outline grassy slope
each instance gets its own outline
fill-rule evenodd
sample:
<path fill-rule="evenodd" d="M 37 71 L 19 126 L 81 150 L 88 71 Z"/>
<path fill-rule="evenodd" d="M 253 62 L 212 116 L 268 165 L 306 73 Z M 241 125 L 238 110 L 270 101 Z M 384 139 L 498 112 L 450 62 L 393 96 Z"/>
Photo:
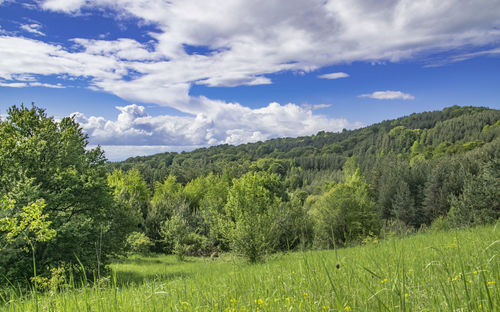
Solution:
<path fill-rule="evenodd" d="M 193 258 L 182 264 L 170 256 L 144 257 L 133 257 L 122 263 L 115 263 L 112 268 L 116 273 L 115 286 L 112 278 L 108 285 L 101 287 L 89 286 L 75 290 L 71 289 L 39 296 L 39 311 L 260 311 L 348 311 L 403 311 L 500 311 L 500 226 L 494 227 L 490 226 L 460 231 L 421 234 L 403 239 L 390 239 L 358 247 L 327 251 L 299 252 L 275 256 L 265 263 L 254 265 L 247 264 L 239 260 L 224 258 L 213 261 Z M 35 300 L 31 297 L 18 298 L 11 290 L 3 300 L 10 303 L 0 305 L 0 310 L 15 311 L 35 311 Z"/>

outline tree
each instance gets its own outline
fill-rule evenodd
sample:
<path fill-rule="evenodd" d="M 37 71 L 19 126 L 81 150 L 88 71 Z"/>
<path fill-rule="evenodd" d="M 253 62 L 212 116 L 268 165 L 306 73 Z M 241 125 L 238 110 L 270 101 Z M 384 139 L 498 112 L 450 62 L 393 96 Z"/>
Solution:
<path fill-rule="evenodd" d="M 392 200 L 392 207 L 394 216 L 398 219 L 404 222 L 405 224 L 410 225 L 415 219 L 415 208 L 414 201 L 411 195 L 409 187 L 407 183 L 403 181 L 401 181 L 397 188 L 396 192 Z"/>
<path fill-rule="evenodd" d="M 163 183 L 156 182 L 149 210 L 145 220 L 145 225 L 146 235 L 155 243 L 154 251 L 159 252 L 170 252 L 170 247 L 164 241 L 162 233 L 162 225 L 166 220 L 171 218 L 180 205 L 185 205 L 185 200 L 182 195 L 182 185 L 176 181 L 176 176 L 169 175 Z"/>
<path fill-rule="evenodd" d="M 77 257 L 88 270 L 98 267 L 117 247 L 109 243 L 109 238 L 116 234 L 109 230 L 113 220 L 113 214 L 109 208 L 113 203 L 107 180 L 104 155 L 100 148 L 87 149 L 87 137 L 73 118 L 67 117 L 58 122 L 47 116 L 44 110 L 33 105 L 30 109 L 22 105 L 9 108 L 6 119 L 0 122 L 0 193 L 16 201 L 13 207 L 6 216 L 15 217 L 21 213 L 23 208 L 39 199 L 44 199 L 46 206 L 44 212 L 57 234 L 52 240 L 38 244 L 36 257 L 40 268 L 46 268 L 59 263 L 77 264 Z M 8 254 L 0 257 L 0 273 L 12 278 L 22 278 L 29 271 L 30 259 L 19 249 L 11 249 Z M 102 253 L 102 259 L 96 260 L 96 246 Z"/>
<path fill-rule="evenodd" d="M 7 217 L 0 218 L 0 235 L 5 237 L 5 241 L 9 244 L 15 244 L 19 248 L 26 250 L 31 250 L 33 263 L 33 272 L 36 284 L 37 271 L 36 270 L 36 243 L 50 240 L 56 235 L 56 231 L 50 228 L 51 222 L 47 220 L 47 215 L 42 213 L 45 206 L 44 200 L 40 200 L 22 208 L 22 212 L 16 217 Z M 0 201 L 0 212 L 5 212 L 14 208 L 15 204 L 15 200 L 10 200 L 5 196 Z M 3 247 L 0 244 L 0 253 Z"/>
<path fill-rule="evenodd" d="M 483 166 L 479 175 L 475 176 L 468 174 L 464 182 L 464 187 L 461 195 L 451 197 L 451 206 L 449 214 L 449 218 L 451 223 L 456 226 L 469 226 L 496 222 L 500 217 L 500 164 L 497 159 Z"/>
<path fill-rule="evenodd" d="M 224 208 L 224 218 L 227 223 L 226 236 L 233 250 L 240 254 L 244 255 L 250 262 L 255 262 L 261 259 L 268 252 L 274 250 L 279 236 L 277 232 L 277 218 L 283 194 L 283 188 L 279 178 L 276 174 L 270 174 L 266 172 L 249 172 L 238 179 L 234 181 L 233 185 L 229 192 L 227 203 Z"/>
<path fill-rule="evenodd" d="M 114 203 L 110 208 L 113 212 L 113 222 L 110 226 L 110 230 L 115 233 L 114 238 L 121 239 L 132 233 L 144 228 L 144 217 L 147 213 L 149 202 L 150 192 L 145 182 L 140 173 L 137 169 L 133 169 L 125 173 L 120 170 L 116 170 L 108 176 L 108 183 L 113 191 Z M 123 243 L 119 241 L 112 242 L 119 246 L 126 247 Z M 130 248 L 133 244 L 127 244 Z"/>
<path fill-rule="evenodd" d="M 138 169 L 133 169 L 124 173 L 122 170 L 115 170 L 112 174 L 108 176 L 108 184 L 113 188 L 115 200 L 129 204 L 134 211 L 131 213 L 136 214 L 136 210 L 142 219 L 147 215 L 150 196 L 150 191 L 145 181 L 142 177 Z"/>
<path fill-rule="evenodd" d="M 315 236 L 316 244 L 320 247 L 332 247 L 336 244 L 344 245 L 350 242 L 358 241 L 364 237 L 373 234 L 378 234 L 380 226 L 375 208 L 375 203 L 370 195 L 368 185 L 364 180 L 358 167 L 352 176 L 346 175 L 345 182 L 336 184 L 314 205 L 310 213 L 315 221 Z"/>

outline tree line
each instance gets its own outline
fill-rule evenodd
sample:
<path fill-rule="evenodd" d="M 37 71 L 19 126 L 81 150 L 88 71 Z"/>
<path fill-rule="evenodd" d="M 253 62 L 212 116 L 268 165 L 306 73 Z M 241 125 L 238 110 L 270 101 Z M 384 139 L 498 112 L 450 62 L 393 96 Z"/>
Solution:
<path fill-rule="evenodd" d="M 82 267 L 98 275 L 113 257 L 129 252 L 175 253 L 181 260 L 185 255 L 216 256 L 221 252 L 235 252 L 253 262 L 261 260 L 267 253 L 304 248 L 330 248 L 356 244 L 396 231 L 412 231 L 428 227 L 441 229 L 496 222 L 500 216 L 500 165 L 497 158 L 500 148 L 500 110 L 475 107 L 452 107 L 439 111 L 416 114 L 351 131 L 345 130 L 339 133 L 320 132 L 314 136 L 278 139 L 236 146 L 223 145 L 181 153 L 168 153 L 133 158 L 117 163 L 108 163 L 101 148 L 87 149 L 88 139 L 74 119 L 67 117 L 58 122 L 38 107 L 12 106 L 5 120 L 0 121 L 0 223 L 0 275 L 4 281 L 30 281 L 36 266 L 38 275 L 49 277 L 52 269 L 77 270 Z"/>

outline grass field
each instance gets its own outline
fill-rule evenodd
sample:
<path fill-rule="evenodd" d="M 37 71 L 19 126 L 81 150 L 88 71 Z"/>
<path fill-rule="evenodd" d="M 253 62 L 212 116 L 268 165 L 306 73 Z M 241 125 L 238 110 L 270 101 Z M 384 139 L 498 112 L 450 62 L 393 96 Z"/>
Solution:
<path fill-rule="evenodd" d="M 38 302 L 38 311 L 500 311 L 500 225 L 457 231 L 420 234 L 402 239 L 395 238 L 382 241 L 375 241 L 363 246 L 327 251 L 311 251 L 274 255 L 264 263 L 252 265 L 241 260 L 226 256 L 215 260 L 190 258 L 185 262 L 178 262 L 173 256 L 132 257 L 112 265 L 113 275 L 100 283 L 90 283 L 83 287 L 64 287 L 60 290 L 38 294 L 35 301 L 34 294 L 9 289 L 2 292 L 0 310 L 11 311 L 36 311 Z"/>

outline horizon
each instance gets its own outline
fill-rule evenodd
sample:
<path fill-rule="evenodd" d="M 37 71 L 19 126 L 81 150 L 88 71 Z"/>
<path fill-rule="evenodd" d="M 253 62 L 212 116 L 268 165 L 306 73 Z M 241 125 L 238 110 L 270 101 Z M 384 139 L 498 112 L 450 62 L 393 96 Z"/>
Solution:
<path fill-rule="evenodd" d="M 368 2 L 364 1 L 274 1 L 258 3 L 213 1 L 180 1 L 74 0 L 15 1 L 0 0 L 0 63 L 0 117 L 9 106 L 33 102 L 55 118 L 73 115 L 88 135 L 90 146 L 102 145 L 110 162 L 165 152 L 178 152 L 224 144 L 237 145 L 285 137 L 311 136 L 321 131 L 332 132 L 358 128 L 420 112 L 439 110 L 452 106 L 482 106 L 499 110 L 500 26 L 500 0 L 491 0 L 470 4 L 452 0 L 431 2 L 426 5 L 409 1 Z"/>

